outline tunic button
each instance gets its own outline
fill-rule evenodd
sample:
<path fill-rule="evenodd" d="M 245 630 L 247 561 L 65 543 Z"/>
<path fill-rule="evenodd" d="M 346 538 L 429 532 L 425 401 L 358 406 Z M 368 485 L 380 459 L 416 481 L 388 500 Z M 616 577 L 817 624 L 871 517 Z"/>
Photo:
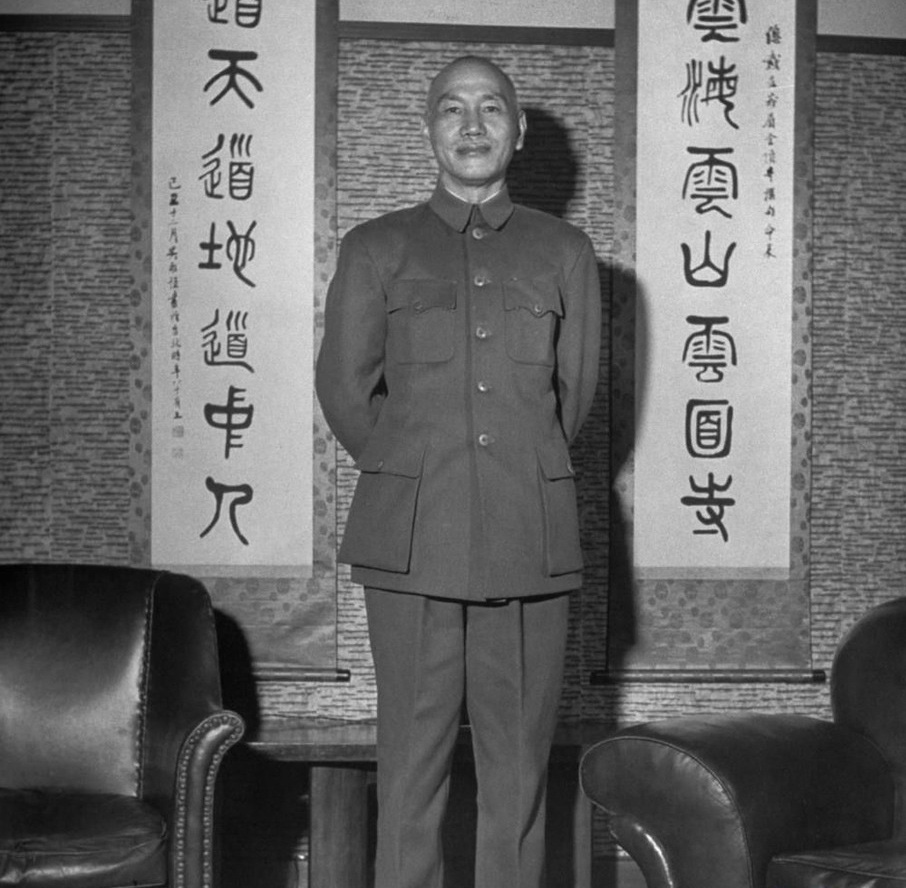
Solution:
<path fill-rule="evenodd" d="M 473 238 L 477 240 L 481 240 L 485 235 L 485 230 L 481 228 L 473 228 L 471 233 Z"/>
<path fill-rule="evenodd" d="M 541 315 L 543 311 L 543 305 L 536 303 L 532 308 L 533 313 L 537 316 Z"/>
<path fill-rule="evenodd" d="M 481 393 L 486 393 L 490 391 L 490 384 L 483 380 L 478 381 L 476 386 L 478 391 Z"/>
<path fill-rule="evenodd" d="M 489 434 L 485 433 L 481 433 L 478 437 L 478 441 L 479 445 L 483 447 L 487 447 L 494 443 L 494 438 Z"/>
<path fill-rule="evenodd" d="M 482 287 L 486 285 L 488 281 L 484 275 L 479 274 L 474 277 L 474 284 L 478 287 Z"/>
<path fill-rule="evenodd" d="M 486 327 L 482 326 L 477 326 L 475 333 L 476 337 L 480 340 L 484 340 L 488 339 L 490 335 L 490 331 Z"/>

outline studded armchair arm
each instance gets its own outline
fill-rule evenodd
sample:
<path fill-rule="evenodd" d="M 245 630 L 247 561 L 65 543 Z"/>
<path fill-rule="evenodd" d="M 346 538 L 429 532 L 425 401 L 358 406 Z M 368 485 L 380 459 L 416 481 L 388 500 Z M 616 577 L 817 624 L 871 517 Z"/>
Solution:
<path fill-rule="evenodd" d="M 227 750 L 241 738 L 244 730 L 242 719 L 235 713 L 225 710 L 209 716 L 198 724 L 186 738 L 180 749 L 174 787 L 172 812 L 169 821 L 172 825 L 173 852 L 170 859 L 170 888 L 212 888 L 214 871 L 213 832 L 214 793 L 219 766 Z"/>
<path fill-rule="evenodd" d="M 145 676 L 142 776 L 142 795 L 166 817 L 170 832 L 170 888 L 211 888 L 213 876 L 213 806 L 217 771 L 224 755 L 243 735 L 244 725 L 239 715 L 223 708 L 214 615 L 209 596 L 200 582 L 186 576 L 161 572 L 155 587 L 149 616 L 150 636 Z"/>

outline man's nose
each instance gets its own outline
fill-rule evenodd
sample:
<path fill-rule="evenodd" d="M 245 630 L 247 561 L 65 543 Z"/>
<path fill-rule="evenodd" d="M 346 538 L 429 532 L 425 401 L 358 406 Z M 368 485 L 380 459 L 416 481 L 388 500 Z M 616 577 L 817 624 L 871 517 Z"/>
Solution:
<path fill-rule="evenodd" d="M 465 133 L 479 134 L 484 132 L 484 121 L 478 109 L 470 109 L 465 112 L 462 123 L 462 131 Z"/>

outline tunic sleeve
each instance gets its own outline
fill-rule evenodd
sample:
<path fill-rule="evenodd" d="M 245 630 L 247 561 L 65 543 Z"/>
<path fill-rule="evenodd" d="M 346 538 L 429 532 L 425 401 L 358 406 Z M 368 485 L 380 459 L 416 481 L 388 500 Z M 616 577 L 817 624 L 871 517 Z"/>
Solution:
<path fill-rule="evenodd" d="M 597 262 L 590 241 L 586 238 L 567 277 L 564 298 L 564 312 L 557 347 L 557 370 L 562 426 L 568 441 L 573 441 L 590 411 L 596 390 L 599 368 L 601 317 L 601 293 Z"/>
<path fill-rule="evenodd" d="M 379 415 L 384 396 L 383 374 L 385 353 L 386 315 L 384 289 L 377 269 L 359 232 L 354 229 L 344 239 L 339 252 L 337 270 L 328 290 L 325 309 L 324 334 L 316 366 L 315 388 L 327 422 L 338 440 L 355 460 L 362 452 Z"/>

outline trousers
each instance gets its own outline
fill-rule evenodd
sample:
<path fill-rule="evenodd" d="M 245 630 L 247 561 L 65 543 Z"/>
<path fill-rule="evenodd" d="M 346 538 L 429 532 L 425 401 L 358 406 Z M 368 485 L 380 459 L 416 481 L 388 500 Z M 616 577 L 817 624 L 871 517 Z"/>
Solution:
<path fill-rule="evenodd" d="M 378 808 L 375 888 L 443 888 L 442 826 L 447 804 L 453 756 L 464 702 L 471 727 L 477 786 L 475 888 L 542 888 L 545 877 L 545 811 L 548 761 L 556 724 L 563 674 L 568 618 L 568 594 L 507 601 L 501 603 L 474 603 L 366 588 L 366 608 L 377 686 L 377 790 Z"/>

